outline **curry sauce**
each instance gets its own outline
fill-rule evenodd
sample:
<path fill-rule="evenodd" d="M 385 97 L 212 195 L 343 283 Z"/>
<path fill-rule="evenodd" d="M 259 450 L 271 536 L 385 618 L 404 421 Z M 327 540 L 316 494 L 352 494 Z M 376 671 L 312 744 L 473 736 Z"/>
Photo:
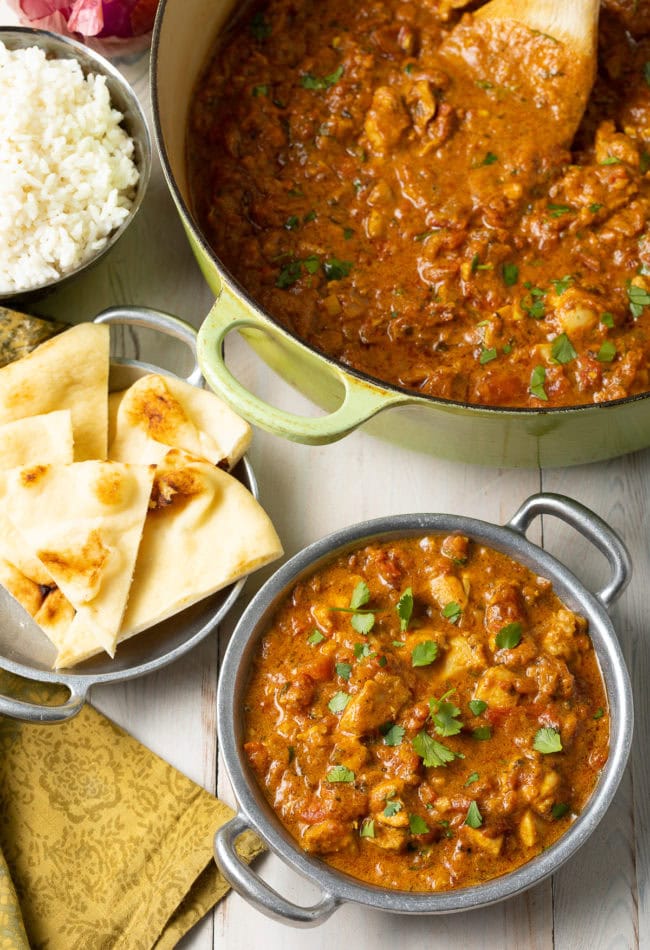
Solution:
<path fill-rule="evenodd" d="M 245 752 L 273 809 L 302 848 L 354 877 L 380 886 L 410 891 L 436 891 L 471 885 L 505 874 L 539 854 L 567 829 L 589 799 L 608 754 L 609 718 L 603 683 L 585 620 L 562 605 L 548 581 L 500 553 L 460 535 L 430 535 L 372 544 L 341 556 L 296 585 L 280 605 L 260 645 L 245 696 Z"/>
<path fill-rule="evenodd" d="M 545 34 L 478 36 L 466 3 L 398 0 L 358 4 L 335 0 L 271 0 L 243 10 L 225 33 L 196 90 L 188 133 L 188 151 L 194 208 L 202 230 L 228 269 L 270 314 L 313 347 L 376 378 L 421 394 L 485 405 L 544 408 L 615 400 L 649 390 L 650 258 L 650 39 L 629 34 L 627 26 L 645 28 L 649 5 L 612 0 L 601 16 L 598 76 L 575 140 L 548 148 L 548 125 L 565 121 L 565 104 L 542 94 L 557 73 L 569 68 L 563 45 Z M 500 52 L 507 41 L 521 50 L 521 82 L 500 70 Z"/>

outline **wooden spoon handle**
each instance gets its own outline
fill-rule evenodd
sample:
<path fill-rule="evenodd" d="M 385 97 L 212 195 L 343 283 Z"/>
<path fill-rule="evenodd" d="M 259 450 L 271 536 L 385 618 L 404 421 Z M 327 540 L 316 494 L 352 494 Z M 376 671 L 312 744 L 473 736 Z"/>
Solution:
<path fill-rule="evenodd" d="M 578 55 L 592 55 L 596 46 L 600 0 L 516 0 L 492 0 L 477 11 L 476 16 L 485 19 L 514 20 L 542 33 L 561 41 L 571 47 Z"/>

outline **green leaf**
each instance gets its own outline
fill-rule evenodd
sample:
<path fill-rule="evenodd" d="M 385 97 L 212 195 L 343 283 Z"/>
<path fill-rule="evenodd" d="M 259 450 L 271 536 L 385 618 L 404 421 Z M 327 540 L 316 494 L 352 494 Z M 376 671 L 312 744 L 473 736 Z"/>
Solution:
<path fill-rule="evenodd" d="M 345 261 L 335 258 L 331 258 L 323 262 L 323 268 L 325 275 L 327 281 L 340 280 L 348 276 L 353 265 L 351 261 Z"/>
<path fill-rule="evenodd" d="M 375 824 L 374 820 L 367 818 L 363 820 L 360 830 L 360 837 L 375 838 Z"/>
<path fill-rule="evenodd" d="M 598 708 L 594 714 L 592 718 L 596 720 L 602 718 L 604 715 L 604 711 L 602 708 Z"/>
<path fill-rule="evenodd" d="M 492 735 L 492 731 L 490 726 L 481 726 L 474 729 L 471 734 L 474 739 L 479 741 L 483 741 L 491 739 Z"/>
<path fill-rule="evenodd" d="M 442 699 L 439 701 L 432 699 L 430 703 L 432 721 L 436 732 L 443 737 L 453 736 L 457 734 L 461 731 L 463 724 L 457 719 L 460 715 L 461 711 L 455 704 Z"/>
<path fill-rule="evenodd" d="M 506 286 L 513 286 L 518 282 L 519 276 L 519 268 L 515 264 L 507 262 L 503 264 L 502 271 L 503 279 Z"/>
<path fill-rule="evenodd" d="M 320 266 L 320 259 L 316 255 L 312 255 L 304 260 L 304 266 L 306 271 L 310 274 L 316 274 Z"/>
<path fill-rule="evenodd" d="M 551 812 L 554 819 L 559 819 L 563 817 L 568 813 L 570 809 L 568 804 L 562 803 L 557 803 L 552 806 Z"/>
<path fill-rule="evenodd" d="M 614 321 L 614 317 L 612 313 L 608 312 L 603 312 L 605 313 L 601 314 L 600 321 L 602 324 L 610 328 L 613 328 L 615 324 Z"/>
<path fill-rule="evenodd" d="M 292 215 L 285 221 L 284 228 L 287 230 L 294 230 L 299 227 L 300 222 L 298 216 Z"/>
<path fill-rule="evenodd" d="M 409 828 L 412 835 L 420 835 L 428 833 L 430 830 L 423 818 L 415 814 L 409 814 Z"/>
<path fill-rule="evenodd" d="M 365 604 L 369 602 L 371 596 L 369 588 L 366 582 L 362 580 L 356 585 L 350 598 L 349 607 L 354 610 L 364 606 Z"/>
<path fill-rule="evenodd" d="M 496 348 L 483 348 L 479 358 L 479 363 L 483 365 L 497 358 L 497 352 Z"/>
<path fill-rule="evenodd" d="M 352 665 L 346 662 L 339 662 L 335 664 L 335 670 L 338 676 L 342 678 L 347 681 L 350 678 L 352 670 Z"/>
<path fill-rule="evenodd" d="M 343 229 L 343 236 L 346 241 L 351 239 L 355 233 L 353 229 L 348 227 L 347 227 Z"/>
<path fill-rule="evenodd" d="M 384 744 L 391 747 L 400 745 L 403 739 L 405 732 L 404 728 L 395 724 L 391 724 L 384 735 Z"/>
<path fill-rule="evenodd" d="M 621 160 L 614 156 L 610 155 L 600 161 L 600 165 L 606 166 L 611 165 L 621 164 Z"/>
<path fill-rule="evenodd" d="M 553 728 L 549 727 L 545 727 L 538 730 L 534 737 L 533 746 L 535 750 L 545 754 L 560 752 L 563 748 L 559 732 Z"/>
<path fill-rule="evenodd" d="M 421 730 L 412 741 L 413 748 L 416 752 L 423 760 L 424 767 L 436 767 L 445 766 L 456 758 L 461 758 L 462 756 L 454 752 L 432 738 L 425 730 Z"/>
<path fill-rule="evenodd" d="M 294 760 L 295 756 L 295 748 L 292 744 L 287 747 L 288 757 L 288 762 L 289 764 Z"/>
<path fill-rule="evenodd" d="M 427 666 L 434 662 L 438 654 L 438 646 L 435 641 L 427 640 L 416 645 L 412 651 L 411 655 L 412 659 L 412 667 L 418 667 Z"/>
<path fill-rule="evenodd" d="M 296 283 L 300 278 L 302 274 L 302 266 L 300 261 L 296 260 L 292 260 L 282 268 L 275 282 L 275 286 L 281 289 L 286 289 Z"/>
<path fill-rule="evenodd" d="M 392 642 L 392 646 L 397 649 L 405 647 L 405 642 L 400 640 L 393 640 Z"/>
<path fill-rule="evenodd" d="M 407 631 L 412 614 L 414 605 L 412 588 L 408 587 L 402 594 L 397 604 L 396 609 L 400 622 L 400 630 L 403 632 Z"/>
<path fill-rule="evenodd" d="M 596 214 L 599 211 L 604 207 L 602 204 L 598 203 L 593 203 L 589 205 L 589 210 L 592 214 Z"/>
<path fill-rule="evenodd" d="M 383 815 L 388 818 L 393 817 L 401 811 L 403 807 L 402 803 L 399 801 L 387 800 L 386 806 L 383 811 Z"/>
<path fill-rule="evenodd" d="M 464 788 L 473 784 L 478 781 L 480 777 L 478 772 L 472 772 L 468 777 L 464 784 Z"/>
<path fill-rule="evenodd" d="M 303 88 L 311 90 L 321 90 L 329 88 L 341 79 L 344 71 L 343 65 L 340 65 L 335 71 L 328 75 L 322 77 L 318 77 L 308 72 L 301 76 L 301 84 Z"/>
<path fill-rule="evenodd" d="M 615 344 L 611 341 L 604 341 L 598 351 L 596 358 L 602 362 L 612 362 L 615 357 L 617 352 Z"/>
<path fill-rule="evenodd" d="M 266 84 L 260 84 L 253 87 L 252 92 L 253 97 L 264 97 L 268 96 L 269 90 L 269 86 Z"/>
<path fill-rule="evenodd" d="M 366 643 L 358 643 L 354 645 L 354 653 L 356 659 L 368 659 L 372 658 L 376 656 L 376 652 L 372 651 L 371 647 Z"/>
<path fill-rule="evenodd" d="M 445 605 L 441 612 L 443 617 L 453 624 L 457 624 L 462 616 L 462 609 L 458 603 L 453 600 Z"/>
<path fill-rule="evenodd" d="M 474 829 L 477 829 L 481 827 L 483 823 L 483 819 L 476 802 L 472 801 L 470 804 L 465 821 L 465 824 Z"/>
<path fill-rule="evenodd" d="M 532 371 L 529 388 L 532 395 L 533 395 L 541 400 L 547 401 L 548 397 L 544 389 L 544 387 L 546 376 L 546 370 L 544 366 L 538 365 Z"/>
<path fill-rule="evenodd" d="M 352 783 L 355 779 L 355 773 L 348 768 L 342 765 L 335 766 L 328 772 L 326 777 L 329 782 L 334 783 Z"/>
<path fill-rule="evenodd" d="M 552 279 L 551 282 L 553 284 L 556 294 L 559 296 L 566 292 L 566 291 L 573 281 L 573 277 L 570 275 L 566 275 L 560 279 Z"/>
<path fill-rule="evenodd" d="M 363 635 L 367 635 L 373 628 L 375 621 L 375 617 L 373 613 L 354 613 L 351 618 L 351 625 L 355 631 Z"/>
<path fill-rule="evenodd" d="M 490 151 L 488 151 L 482 161 L 478 163 L 477 167 L 488 166 L 493 164 L 499 161 L 498 156 Z"/>
<path fill-rule="evenodd" d="M 307 642 L 311 645 L 316 645 L 324 641 L 326 638 L 318 629 L 314 629 L 310 635 L 307 639 Z"/>
<path fill-rule="evenodd" d="M 572 211 L 571 207 L 567 205 L 557 204 L 549 202 L 547 205 L 547 209 L 548 209 L 552 218 L 557 218 Z"/>
<path fill-rule="evenodd" d="M 469 701 L 468 705 L 473 715 L 478 716 L 482 714 L 487 708 L 488 705 L 484 700 L 474 700 Z"/>
<path fill-rule="evenodd" d="M 344 711 L 350 700 L 350 695 L 342 691 L 338 691 L 333 695 L 328 704 L 328 707 L 332 713 L 338 713 Z"/>
<path fill-rule="evenodd" d="M 497 646 L 501 649 L 510 649 L 515 647 L 520 643 L 522 636 L 522 626 L 520 622 L 516 621 L 503 626 L 496 636 L 495 640 Z"/>
<path fill-rule="evenodd" d="M 650 305 L 650 294 L 643 288 L 633 284 L 628 280 L 626 286 L 629 302 L 630 310 L 634 319 L 638 319 L 642 314 L 645 307 Z"/>
<path fill-rule="evenodd" d="M 313 209 L 304 215 L 303 220 L 304 223 L 309 223 L 317 218 L 317 212 Z"/>

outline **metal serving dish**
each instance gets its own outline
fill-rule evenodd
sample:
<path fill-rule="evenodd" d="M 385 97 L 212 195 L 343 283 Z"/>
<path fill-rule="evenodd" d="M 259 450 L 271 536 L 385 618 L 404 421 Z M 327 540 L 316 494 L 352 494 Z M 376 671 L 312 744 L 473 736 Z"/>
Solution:
<path fill-rule="evenodd" d="M 415 449 L 459 461 L 503 467 L 555 467 L 595 461 L 619 455 L 650 445 L 650 393 L 596 405 L 541 410 L 486 407 L 418 395 L 354 370 L 307 345 L 254 303 L 207 243 L 191 210 L 186 158 L 186 129 L 193 88 L 212 48 L 236 6 L 235 0 L 161 0 L 154 29 L 151 65 L 151 82 L 155 135 L 167 181 L 198 263 L 217 300 L 199 333 L 199 358 L 207 381 L 237 412 L 264 429 L 299 442 L 319 445 L 337 440 L 362 424 L 371 433 Z M 312 419 L 277 409 L 249 392 L 230 372 L 224 360 L 222 341 L 236 329 L 268 364 L 285 379 L 328 412 Z"/>
<path fill-rule="evenodd" d="M 222 668 L 217 700 L 219 743 L 240 809 L 239 814 L 215 833 L 215 860 L 232 887 L 264 914 L 297 926 L 312 926 L 321 922 L 343 903 L 351 901 L 380 910 L 413 915 L 454 912 L 487 905 L 518 894 L 554 873 L 589 837 L 606 812 L 621 779 L 630 750 L 633 728 L 633 706 L 629 677 L 608 610 L 629 582 L 632 565 L 622 540 L 595 513 L 565 496 L 544 493 L 530 496 L 504 526 L 450 514 L 417 514 L 393 516 L 355 525 L 313 543 L 282 566 L 260 590 L 242 616 L 229 645 Z M 243 753 L 243 695 L 246 688 L 250 665 L 277 606 L 294 584 L 343 552 L 380 540 L 423 534 L 458 532 L 505 554 L 552 581 L 556 593 L 568 607 L 586 617 L 607 692 L 611 724 L 609 757 L 585 809 L 558 841 L 519 869 L 481 885 L 443 892 L 421 893 L 384 889 L 355 880 L 302 851 L 272 811 Z M 602 589 L 592 594 L 565 566 L 526 538 L 526 530 L 539 515 L 552 515 L 571 525 L 607 557 L 612 577 Z M 311 907 L 298 907 L 272 889 L 253 870 L 241 862 L 234 847 L 238 835 L 252 827 L 284 861 L 319 887 L 323 897 Z"/>
<path fill-rule="evenodd" d="M 23 609 L 4 589 L 0 589 L 0 669 L 46 684 L 65 686 L 71 694 L 64 703 L 56 706 L 38 705 L 0 694 L 0 714 L 30 722 L 59 723 L 79 713 L 93 685 L 132 679 L 158 670 L 178 659 L 199 644 L 222 620 L 233 605 L 245 582 L 244 578 L 237 582 L 119 645 L 115 657 L 96 656 L 70 669 L 52 671 L 56 651 L 36 624 Z M 196 332 L 191 326 L 164 313 L 134 307 L 109 309 L 100 314 L 95 322 L 156 330 L 185 344 L 189 348 L 194 366 L 185 380 L 199 386 L 203 380 L 196 360 Z M 122 389 L 149 372 L 175 374 L 140 361 L 113 358 L 111 362 L 109 385 L 115 391 Z M 249 462 L 244 457 L 232 473 L 258 498 L 257 482 Z"/>
<path fill-rule="evenodd" d="M 74 59 L 79 63 L 85 75 L 92 73 L 104 76 L 112 103 L 124 116 L 121 124 L 134 142 L 134 161 L 139 173 L 134 199 L 129 214 L 122 223 L 110 236 L 102 248 L 76 268 L 57 278 L 35 287 L 0 294 L 0 300 L 16 302 L 53 291 L 82 273 L 101 259 L 118 241 L 132 222 L 143 200 L 150 177 L 152 157 L 152 145 L 145 116 L 134 91 L 121 73 L 106 59 L 88 47 L 70 38 L 46 31 L 24 27 L 0 27 L 0 40 L 9 50 L 39 46 L 49 58 Z"/>

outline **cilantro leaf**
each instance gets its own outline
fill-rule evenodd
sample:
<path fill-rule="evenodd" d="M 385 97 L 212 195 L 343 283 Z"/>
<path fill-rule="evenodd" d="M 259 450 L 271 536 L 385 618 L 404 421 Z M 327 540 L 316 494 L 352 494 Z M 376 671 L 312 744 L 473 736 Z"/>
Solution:
<path fill-rule="evenodd" d="M 438 654 L 438 646 L 436 642 L 431 640 L 427 640 L 416 645 L 412 651 L 411 655 L 412 659 L 412 667 L 418 667 L 427 666 L 434 662 Z"/>
<path fill-rule="evenodd" d="M 548 397 L 544 388 L 546 377 L 546 370 L 544 366 L 538 365 L 533 369 L 530 380 L 529 390 L 532 395 L 541 400 L 547 401 Z"/>
<path fill-rule="evenodd" d="M 376 652 L 372 651 L 371 647 L 366 643 L 358 643 L 354 645 L 354 653 L 356 659 L 368 659 L 372 658 L 376 656 Z"/>
<path fill-rule="evenodd" d="M 462 609 L 458 603 L 453 600 L 445 605 L 441 612 L 442 616 L 446 619 L 448 619 L 450 623 L 457 624 L 462 616 Z"/>
<path fill-rule="evenodd" d="M 352 783 L 355 779 L 355 773 L 351 770 L 343 765 L 334 766 L 328 773 L 326 777 L 329 782 L 334 783 Z"/>
<path fill-rule="evenodd" d="M 391 800 L 387 800 L 386 805 L 383 811 L 383 815 L 388 818 L 393 817 L 401 811 L 403 807 L 402 803 L 399 801 Z"/>
<path fill-rule="evenodd" d="M 353 265 L 351 261 L 345 261 L 335 258 L 331 258 L 323 261 L 323 268 L 325 275 L 327 281 L 340 280 L 348 276 L 351 270 Z"/>
<path fill-rule="evenodd" d="M 292 286 L 299 280 L 302 274 L 302 266 L 300 261 L 296 260 L 292 260 L 282 268 L 275 282 L 275 286 L 281 289 L 286 289 Z"/>
<path fill-rule="evenodd" d="M 596 359 L 601 362 L 612 362 L 615 357 L 617 352 L 615 344 L 611 341 L 604 341 L 598 351 Z"/>
<path fill-rule="evenodd" d="M 405 732 L 405 729 L 399 725 L 393 724 L 387 729 L 384 735 L 384 745 L 392 747 L 401 745 Z"/>
<path fill-rule="evenodd" d="M 351 618 L 351 625 L 355 631 L 363 635 L 367 635 L 373 628 L 375 621 L 375 617 L 373 613 L 354 613 Z"/>
<path fill-rule="evenodd" d="M 367 818 L 363 820 L 360 830 L 360 837 L 375 838 L 375 824 L 374 820 Z"/>
<path fill-rule="evenodd" d="M 515 647 L 520 643 L 522 635 L 522 626 L 520 622 L 516 621 L 504 626 L 495 637 L 496 644 L 499 649 L 510 649 Z"/>
<path fill-rule="evenodd" d="M 400 628 L 401 632 L 405 632 L 408 628 L 409 623 L 413 612 L 413 595 L 412 588 L 408 587 L 402 594 L 397 604 L 396 609 L 400 622 Z"/>
<path fill-rule="evenodd" d="M 349 607 L 354 610 L 364 606 L 370 599 L 370 591 L 366 582 L 362 580 L 355 587 L 350 599 Z"/>
<path fill-rule="evenodd" d="M 328 704 L 328 707 L 332 713 L 338 713 L 343 711 L 348 704 L 351 698 L 349 694 L 342 691 L 338 691 L 333 695 Z"/>
<path fill-rule="evenodd" d="M 558 204 L 549 202 L 547 205 L 551 217 L 557 218 L 572 211 L 571 207 L 567 205 Z"/>
<path fill-rule="evenodd" d="M 565 364 L 576 358 L 577 353 L 566 333 L 561 333 L 553 340 L 551 352 L 552 358 L 558 363 Z"/>
<path fill-rule="evenodd" d="M 342 78 L 344 70 L 343 65 L 339 65 L 335 71 L 325 76 L 321 77 L 316 76 L 308 72 L 301 76 L 301 86 L 306 89 L 313 90 L 321 90 L 328 89 Z"/>
<path fill-rule="evenodd" d="M 483 819 L 477 804 L 474 800 L 470 804 L 465 821 L 465 824 L 474 829 L 477 829 L 481 827 L 483 823 Z"/>
<path fill-rule="evenodd" d="M 338 676 L 342 678 L 347 681 L 350 678 L 352 670 L 352 665 L 346 662 L 339 662 L 335 664 L 335 670 Z"/>
<path fill-rule="evenodd" d="M 422 759 L 425 767 L 436 767 L 445 766 L 456 758 L 460 758 L 464 756 L 454 752 L 432 738 L 425 730 L 421 730 L 411 742 L 415 751 Z"/>
<path fill-rule="evenodd" d="M 645 289 L 634 284 L 628 279 L 626 286 L 630 309 L 632 315 L 635 320 L 641 316 L 645 307 L 650 305 L 650 295 Z"/>
<path fill-rule="evenodd" d="M 476 728 L 472 732 L 472 738 L 479 741 L 483 741 L 491 739 L 492 735 L 492 731 L 490 726 L 481 726 Z"/>
<path fill-rule="evenodd" d="M 518 282 L 519 276 L 519 270 L 518 266 L 512 263 L 507 262 L 503 264 L 502 273 L 504 282 L 508 287 L 513 286 Z"/>
<path fill-rule="evenodd" d="M 314 629 L 310 635 L 307 639 L 307 642 L 311 645 L 316 645 L 324 641 L 326 638 L 318 629 Z"/>
<path fill-rule="evenodd" d="M 488 705 L 485 701 L 478 699 L 473 700 L 469 701 L 468 705 L 473 715 L 478 716 L 482 714 L 486 710 Z"/>
<path fill-rule="evenodd" d="M 444 737 L 452 736 L 457 734 L 461 731 L 463 723 L 458 720 L 461 710 L 454 704 L 443 699 L 439 701 L 432 699 L 430 701 L 431 715 L 435 730 L 438 734 Z"/>
<path fill-rule="evenodd" d="M 479 359 L 479 363 L 483 365 L 497 358 L 497 352 L 496 348 L 486 348 L 484 347 L 481 352 Z"/>
<path fill-rule="evenodd" d="M 557 803 L 552 806 L 551 813 L 554 819 L 560 819 L 569 812 L 569 805 L 562 803 Z"/>
<path fill-rule="evenodd" d="M 409 828 L 412 835 L 420 835 L 428 833 L 430 830 L 427 824 L 421 816 L 414 814 L 409 814 Z"/>
<path fill-rule="evenodd" d="M 619 164 L 621 164 L 621 159 L 615 156 L 609 155 L 601 160 L 599 164 L 605 166 Z"/>
<path fill-rule="evenodd" d="M 614 317 L 612 313 L 608 312 L 603 312 L 600 317 L 600 322 L 605 326 L 609 328 L 613 328 L 615 324 L 614 323 Z"/>
<path fill-rule="evenodd" d="M 464 788 L 473 784 L 478 781 L 480 777 L 478 772 L 472 772 L 468 777 L 464 784 Z"/>
<path fill-rule="evenodd" d="M 538 730 L 534 737 L 533 746 L 534 749 L 544 754 L 548 754 L 562 751 L 563 748 L 559 732 L 553 728 L 549 727 L 545 727 Z"/>

